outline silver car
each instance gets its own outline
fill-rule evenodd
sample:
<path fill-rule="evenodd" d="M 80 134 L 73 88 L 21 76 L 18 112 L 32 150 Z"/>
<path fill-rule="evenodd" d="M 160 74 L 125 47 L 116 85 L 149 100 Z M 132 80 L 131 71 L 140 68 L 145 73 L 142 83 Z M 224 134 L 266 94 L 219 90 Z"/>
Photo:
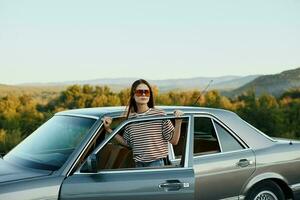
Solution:
<path fill-rule="evenodd" d="M 110 107 L 79 109 L 59 112 L 35 131 L 0 160 L 0 200 L 26 200 L 49 199 L 73 200 L 77 199 L 98 200 L 162 199 L 169 200 L 187 200 L 242 199 L 253 200 L 272 199 L 276 200 L 289 199 L 300 199 L 300 142 L 288 140 L 271 138 L 249 124 L 232 112 L 220 109 L 171 106 L 173 107 L 157 107 L 166 111 L 166 116 L 135 118 L 126 120 L 124 116 L 125 107 Z M 166 166 L 162 167 L 135 168 L 131 150 L 117 143 L 114 139 L 115 134 L 123 134 L 124 129 L 128 124 L 156 120 L 170 120 L 174 122 L 173 111 L 179 109 L 184 112 L 180 139 L 177 145 L 169 145 L 168 157 L 164 161 Z M 110 135 L 105 133 L 101 118 L 108 115 L 113 118 L 113 131 Z"/>

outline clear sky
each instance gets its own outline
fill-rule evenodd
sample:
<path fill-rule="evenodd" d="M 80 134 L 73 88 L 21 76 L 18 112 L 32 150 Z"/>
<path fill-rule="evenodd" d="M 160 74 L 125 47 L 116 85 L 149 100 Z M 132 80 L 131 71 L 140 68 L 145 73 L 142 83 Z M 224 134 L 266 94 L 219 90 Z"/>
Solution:
<path fill-rule="evenodd" d="M 107 1 L 93 0 L 0 0 L 0 83 L 11 84 L 30 82 L 56 82 L 74 80 L 84 80 L 101 78 L 142 77 L 148 79 L 159 79 L 182 78 L 205 76 L 268 74 L 277 73 L 285 70 L 300 67 L 300 0 L 200 0 L 153 0 L 149 1 L 139 0 L 111 0 Z"/>

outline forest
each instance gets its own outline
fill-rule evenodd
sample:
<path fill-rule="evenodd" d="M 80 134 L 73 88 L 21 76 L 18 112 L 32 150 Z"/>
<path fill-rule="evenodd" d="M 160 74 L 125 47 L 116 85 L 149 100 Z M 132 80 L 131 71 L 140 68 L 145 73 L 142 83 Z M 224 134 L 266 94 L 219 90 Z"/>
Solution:
<path fill-rule="evenodd" d="M 59 111 L 70 109 L 93 107 L 113 106 L 128 105 L 130 88 L 124 89 L 118 92 L 114 92 L 107 86 L 77 85 L 72 85 L 61 92 L 47 96 L 44 93 L 42 98 L 38 95 L 25 94 L 19 95 L 13 93 L 0 97 L 0 152 L 2 156 L 30 134 L 43 123 Z M 158 87 L 154 86 L 153 89 L 155 100 L 155 105 L 171 105 L 194 106 L 221 108 L 233 111 L 248 122 L 268 135 L 272 137 L 278 137 L 296 139 L 300 139 L 300 88 L 287 91 L 279 97 L 275 97 L 269 94 L 263 94 L 257 97 L 254 91 L 248 91 L 241 95 L 234 97 L 228 97 L 221 95 L 219 91 L 213 90 L 203 93 L 197 90 L 185 91 L 172 91 L 160 93 Z M 199 97 L 198 102 L 194 101 Z"/>

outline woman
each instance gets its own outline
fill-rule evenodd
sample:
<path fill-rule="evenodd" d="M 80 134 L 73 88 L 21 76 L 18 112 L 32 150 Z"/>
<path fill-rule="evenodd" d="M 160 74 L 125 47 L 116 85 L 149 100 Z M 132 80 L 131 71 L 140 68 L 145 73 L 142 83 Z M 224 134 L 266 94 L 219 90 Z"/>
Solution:
<path fill-rule="evenodd" d="M 114 138 L 121 144 L 132 148 L 133 152 L 133 157 L 137 167 L 143 167 L 164 166 L 164 158 L 166 158 L 168 154 L 168 141 L 175 146 L 179 141 L 182 119 L 175 119 L 175 128 L 170 120 L 156 120 L 145 122 L 132 123 L 126 126 L 123 137 L 117 134 Z M 132 84 L 130 95 L 130 99 L 127 114 L 127 118 L 139 117 L 162 116 L 166 115 L 164 111 L 159 109 L 154 108 L 153 93 L 149 83 L 145 80 L 139 79 Z M 104 117 L 103 120 L 105 130 L 110 133 L 112 132 L 110 125 L 112 121 L 111 117 Z M 177 110 L 173 113 L 177 117 L 181 116 L 183 112 Z"/>

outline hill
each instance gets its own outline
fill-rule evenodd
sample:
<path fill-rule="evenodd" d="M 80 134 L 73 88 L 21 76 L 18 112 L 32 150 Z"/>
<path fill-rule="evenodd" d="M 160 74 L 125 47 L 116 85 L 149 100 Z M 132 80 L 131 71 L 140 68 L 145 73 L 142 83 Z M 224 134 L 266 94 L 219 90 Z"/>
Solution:
<path fill-rule="evenodd" d="M 278 74 L 269 75 L 265 75 L 258 77 L 252 81 L 239 88 L 232 91 L 231 93 L 235 95 L 238 95 L 245 92 L 252 90 L 254 90 L 257 95 L 260 95 L 264 93 L 268 93 L 273 95 L 275 96 L 279 96 L 283 94 L 285 92 L 291 89 L 299 88 L 300 86 L 300 68 L 284 71 Z"/>

